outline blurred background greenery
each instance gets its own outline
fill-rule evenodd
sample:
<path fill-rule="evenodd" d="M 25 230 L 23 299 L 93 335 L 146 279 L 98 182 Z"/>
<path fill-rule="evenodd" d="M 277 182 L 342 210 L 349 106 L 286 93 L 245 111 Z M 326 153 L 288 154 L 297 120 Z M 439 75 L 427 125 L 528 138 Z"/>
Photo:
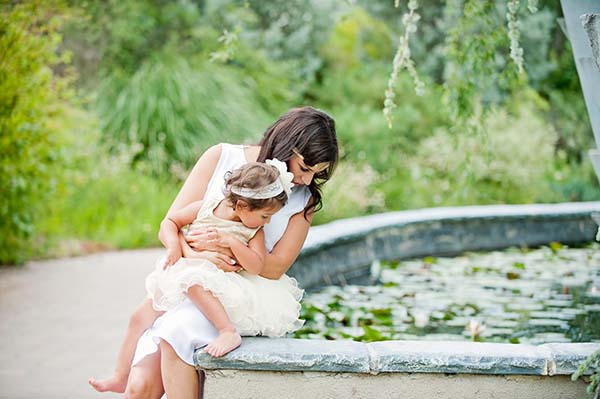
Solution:
<path fill-rule="evenodd" d="M 323 210 L 317 214 L 315 223 L 383 211 L 433 206 L 599 200 L 600 191 L 585 150 L 592 148 L 593 139 L 569 44 L 555 22 L 561 12 L 558 0 L 546 0 L 537 13 L 522 13 L 520 20 L 526 75 L 516 76 L 510 63 L 504 4 L 488 1 L 488 8 L 477 8 L 477 0 L 439 2 L 421 0 L 419 29 L 411 38 L 412 57 L 427 88 L 425 95 L 416 97 L 411 78 L 403 71 L 397 81 L 393 128 L 389 129 L 382 113 L 384 94 L 401 28 L 400 21 L 406 5 L 396 9 L 392 0 L 347 1 L 341 0 L 272 1 L 196 0 L 33 0 L 3 2 L 0 8 L 0 177 L 2 196 L 0 211 L 0 263 L 20 263 L 30 258 L 68 255 L 110 248 L 128 248 L 157 245 L 156 228 L 196 159 L 208 147 L 219 142 L 254 143 L 277 117 L 291 107 L 306 104 L 326 110 L 336 118 L 342 158 L 334 178 L 326 185 Z M 473 130 L 465 121 L 478 112 L 477 104 L 485 106 Z"/>

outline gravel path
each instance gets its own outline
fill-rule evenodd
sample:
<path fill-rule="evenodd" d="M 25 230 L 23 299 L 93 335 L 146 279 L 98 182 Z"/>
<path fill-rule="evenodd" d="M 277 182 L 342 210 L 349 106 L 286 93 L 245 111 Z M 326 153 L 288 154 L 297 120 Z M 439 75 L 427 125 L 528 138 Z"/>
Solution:
<path fill-rule="evenodd" d="M 94 398 L 119 398 L 123 395 L 97 393 L 88 386 L 87 380 L 89 376 L 105 377 L 111 374 L 118 349 L 129 315 L 144 296 L 144 278 L 152 270 L 155 259 L 162 253 L 163 249 L 147 249 L 143 250 L 102 253 L 80 257 L 27 263 L 24 267 L 0 268 L 0 399 L 49 398 L 79 399 Z"/>

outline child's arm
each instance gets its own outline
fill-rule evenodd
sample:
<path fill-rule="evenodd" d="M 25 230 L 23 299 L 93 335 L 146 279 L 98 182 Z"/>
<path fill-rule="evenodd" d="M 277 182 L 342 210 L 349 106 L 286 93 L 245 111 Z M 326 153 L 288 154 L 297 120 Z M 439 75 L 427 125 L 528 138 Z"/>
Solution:
<path fill-rule="evenodd" d="M 181 209 L 172 213 L 161 222 L 158 237 L 167 250 L 165 261 L 163 268 L 164 269 L 174 264 L 182 255 L 182 249 L 179 240 L 179 232 L 182 227 L 192 222 L 196 216 L 202 204 L 202 201 L 197 201 L 192 203 Z"/>
<path fill-rule="evenodd" d="M 264 240 L 264 234 L 263 229 L 260 229 L 248 243 L 248 246 L 232 235 L 217 231 L 218 237 L 217 242 L 220 246 L 230 248 L 240 266 L 247 271 L 253 274 L 259 274 L 261 273 L 265 263 L 266 250 Z"/>

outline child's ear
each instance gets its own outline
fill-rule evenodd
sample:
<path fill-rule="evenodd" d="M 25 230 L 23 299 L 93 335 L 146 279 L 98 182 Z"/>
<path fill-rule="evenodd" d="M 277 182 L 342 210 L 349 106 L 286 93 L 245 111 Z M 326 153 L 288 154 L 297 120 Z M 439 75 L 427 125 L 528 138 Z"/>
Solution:
<path fill-rule="evenodd" d="M 239 210 L 247 210 L 251 207 L 250 206 L 246 201 L 240 199 L 238 200 L 237 200 L 234 208 L 236 211 Z"/>

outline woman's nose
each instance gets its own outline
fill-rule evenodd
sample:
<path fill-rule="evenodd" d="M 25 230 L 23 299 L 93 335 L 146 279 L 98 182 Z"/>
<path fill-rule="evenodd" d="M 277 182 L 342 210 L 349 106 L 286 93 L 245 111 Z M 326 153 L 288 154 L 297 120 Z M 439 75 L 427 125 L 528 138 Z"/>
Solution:
<path fill-rule="evenodd" d="M 306 185 L 310 185 L 314 176 L 314 173 L 312 172 L 307 172 L 309 173 L 304 174 L 302 178 L 303 183 Z"/>

